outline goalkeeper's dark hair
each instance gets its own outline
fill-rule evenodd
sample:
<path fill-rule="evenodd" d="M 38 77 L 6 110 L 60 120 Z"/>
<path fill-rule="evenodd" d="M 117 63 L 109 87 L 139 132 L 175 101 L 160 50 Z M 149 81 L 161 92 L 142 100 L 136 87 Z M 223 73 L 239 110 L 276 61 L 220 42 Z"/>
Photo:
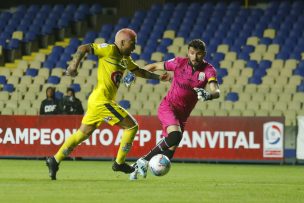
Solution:
<path fill-rule="evenodd" d="M 206 46 L 205 42 L 204 42 L 200 39 L 194 39 L 190 41 L 188 47 L 188 49 L 191 47 L 195 49 L 201 50 L 205 52 L 206 52 Z"/>

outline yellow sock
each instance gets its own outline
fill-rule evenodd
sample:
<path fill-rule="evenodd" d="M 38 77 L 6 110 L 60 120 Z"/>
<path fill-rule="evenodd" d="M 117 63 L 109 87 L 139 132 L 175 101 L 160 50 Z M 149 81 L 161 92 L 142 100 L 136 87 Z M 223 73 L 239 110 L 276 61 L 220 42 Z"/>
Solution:
<path fill-rule="evenodd" d="M 127 155 L 130 150 L 132 146 L 132 143 L 136 134 L 138 129 L 138 125 L 135 126 L 129 129 L 125 129 L 123 133 L 122 138 L 119 149 L 117 154 L 116 161 L 119 164 L 121 164 L 125 162 L 126 155 Z"/>
<path fill-rule="evenodd" d="M 57 162 L 59 163 L 72 152 L 75 147 L 76 146 L 83 141 L 89 137 L 85 135 L 84 134 L 84 133 L 79 130 L 77 132 L 68 137 L 68 138 L 61 147 L 58 151 L 55 156 L 54 156 Z"/>

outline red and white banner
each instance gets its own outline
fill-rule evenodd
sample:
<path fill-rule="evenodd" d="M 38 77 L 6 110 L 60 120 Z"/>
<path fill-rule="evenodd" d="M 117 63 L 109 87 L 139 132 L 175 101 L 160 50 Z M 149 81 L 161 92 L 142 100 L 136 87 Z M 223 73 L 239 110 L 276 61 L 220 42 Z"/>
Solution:
<path fill-rule="evenodd" d="M 184 160 L 207 160 L 230 161 L 283 161 L 284 118 L 280 117 L 189 117 L 182 140 L 174 157 L 175 159 Z M 55 154 L 66 138 L 76 131 L 80 125 L 82 117 L 78 116 L 0 116 L 0 156 L 11 157 L 11 156 L 24 157 L 39 157 L 50 156 Z M 97 158 L 115 158 L 123 131 L 116 127 L 112 127 L 106 124 L 102 124 L 99 128 L 94 131 L 90 138 L 77 147 L 71 155 L 72 157 Z M 139 124 L 139 130 L 135 138 L 132 149 L 128 156 L 130 158 L 136 158 L 145 154 L 161 139 L 162 129 L 156 116 L 137 116 L 136 118 Z"/>

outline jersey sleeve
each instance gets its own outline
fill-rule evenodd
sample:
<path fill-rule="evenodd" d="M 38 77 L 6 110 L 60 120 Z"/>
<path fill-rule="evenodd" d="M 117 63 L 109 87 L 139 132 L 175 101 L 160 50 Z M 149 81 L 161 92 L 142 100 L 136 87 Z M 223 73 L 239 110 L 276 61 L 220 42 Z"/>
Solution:
<path fill-rule="evenodd" d="M 94 52 L 94 54 L 100 57 L 104 57 L 104 56 L 108 55 L 109 51 L 110 53 L 111 47 L 109 44 L 105 43 L 100 44 L 92 43 L 91 46 Z"/>
<path fill-rule="evenodd" d="M 179 62 L 179 58 L 177 57 L 172 59 L 171 59 L 167 61 L 165 61 L 164 66 L 165 66 L 164 69 L 168 71 L 175 71 L 176 67 L 177 67 Z"/>
<path fill-rule="evenodd" d="M 137 69 L 138 68 L 139 68 L 137 64 L 133 61 L 133 60 L 130 56 L 126 58 L 127 62 L 128 66 L 127 64 L 127 69 L 131 71 L 133 71 Z"/>
<path fill-rule="evenodd" d="M 213 82 L 217 82 L 217 74 L 216 69 L 212 66 L 210 66 L 206 72 L 206 77 L 208 81 L 208 83 Z"/>

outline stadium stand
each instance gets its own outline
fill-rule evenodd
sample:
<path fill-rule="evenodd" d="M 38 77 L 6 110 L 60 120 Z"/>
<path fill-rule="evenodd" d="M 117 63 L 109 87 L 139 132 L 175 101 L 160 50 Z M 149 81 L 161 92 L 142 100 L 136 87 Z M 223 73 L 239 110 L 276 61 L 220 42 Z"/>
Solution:
<path fill-rule="evenodd" d="M 285 124 L 291 126 L 296 125 L 296 116 L 303 113 L 304 83 L 304 45 L 303 34 L 304 19 L 300 16 L 304 6 L 302 1 L 283 2 L 279 1 L 271 1 L 255 7 L 244 8 L 237 0 L 236 2 L 175 3 L 155 4 L 148 11 L 137 10 L 132 17 L 121 17 L 116 24 L 103 24 L 97 32 L 89 29 L 89 25 L 96 26 L 96 17 L 100 12 L 101 8 L 99 4 L 90 5 L 84 4 L 77 5 L 71 4 L 66 5 L 18 6 L 14 12 L 0 12 L 0 63 L 11 62 L 0 68 L 0 104 L 7 108 L 2 108 L 1 114 L 37 114 L 39 106 L 34 101 L 30 102 L 35 97 L 37 101 L 45 96 L 45 89 L 48 82 L 55 86 L 59 94 L 65 91 L 67 87 L 73 86 L 84 104 L 96 81 L 96 70 L 97 58 L 93 55 L 88 55 L 81 65 L 78 77 L 74 78 L 63 76 L 63 72 L 79 44 L 97 42 L 95 43 L 113 42 L 115 32 L 122 27 L 130 27 L 138 32 L 138 44 L 132 56 L 140 66 L 156 61 L 167 60 L 176 56 L 185 56 L 187 52 L 187 42 L 194 38 L 202 38 L 206 43 L 208 52 L 206 59 L 216 67 L 222 95 L 219 100 L 204 104 L 198 104 L 192 115 L 220 116 L 224 115 L 235 116 L 268 116 L 285 115 Z M 121 87 L 117 98 L 130 112 L 138 114 L 151 115 L 157 114 L 157 106 L 170 85 L 150 80 L 137 79 L 136 83 L 130 88 Z M 15 103 L 18 99 L 23 99 L 26 104 Z M 72 37 L 75 33 L 83 38 Z M 91 24 L 87 23 L 86 18 L 90 19 Z"/>

